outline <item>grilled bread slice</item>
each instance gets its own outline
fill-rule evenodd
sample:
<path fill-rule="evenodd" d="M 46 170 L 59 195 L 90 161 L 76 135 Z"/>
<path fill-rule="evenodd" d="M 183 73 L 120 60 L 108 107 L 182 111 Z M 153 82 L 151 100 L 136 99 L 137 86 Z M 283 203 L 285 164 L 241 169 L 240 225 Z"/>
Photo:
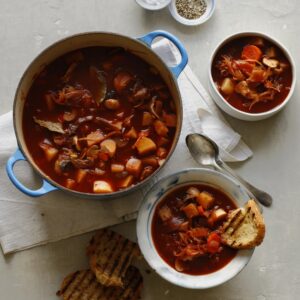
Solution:
<path fill-rule="evenodd" d="M 90 268 L 94 273 L 100 283 L 106 286 L 114 286 L 123 287 L 124 283 L 123 279 L 131 263 L 133 258 L 140 255 L 140 251 L 137 244 L 114 232 L 103 228 L 102 230 L 98 231 L 91 241 L 87 249 L 87 254 L 90 259 Z"/>
<path fill-rule="evenodd" d="M 240 249 L 250 249 L 256 246 L 260 245 L 264 238 L 265 234 L 265 226 L 263 217 L 259 210 L 257 205 L 254 200 L 249 200 L 246 204 L 244 208 L 239 208 L 232 211 L 229 215 L 227 220 L 224 224 L 222 228 L 222 233 L 221 237 L 223 243 L 233 248 Z"/>
<path fill-rule="evenodd" d="M 57 296 L 59 296 L 64 300 L 132 300 L 136 300 L 140 299 L 143 282 L 142 276 L 137 268 L 130 266 L 127 271 L 126 275 L 124 279 L 124 288 L 116 287 L 107 287 L 100 284 L 92 271 L 88 270 L 78 271 L 71 274 L 66 277 L 62 282 L 61 289 L 57 292 Z"/>

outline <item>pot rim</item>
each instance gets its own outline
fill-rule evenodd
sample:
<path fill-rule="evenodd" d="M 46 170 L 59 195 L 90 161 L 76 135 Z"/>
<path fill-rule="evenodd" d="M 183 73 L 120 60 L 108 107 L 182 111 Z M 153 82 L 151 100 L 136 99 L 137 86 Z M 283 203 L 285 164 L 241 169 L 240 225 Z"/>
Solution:
<path fill-rule="evenodd" d="M 181 95 L 176 78 L 170 69 L 158 54 L 153 51 L 152 48 L 138 38 L 129 37 L 129 36 L 113 32 L 103 31 L 89 31 L 85 32 L 79 33 L 62 38 L 51 44 L 41 51 L 28 65 L 22 75 L 18 83 L 14 97 L 13 110 L 13 125 L 18 147 L 32 168 L 45 180 L 55 187 L 66 192 L 80 197 L 91 198 L 114 198 L 127 195 L 127 194 L 137 190 L 156 176 L 169 160 L 173 153 L 178 143 L 182 128 L 183 118 L 183 107 Z M 92 34 L 101 35 L 111 35 L 128 39 L 143 46 L 146 50 L 151 52 L 156 57 L 169 73 L 176 88 L 176 92 L 178 96 L 179 103 L 178 108 L 178 126 L 177 130 L 178 134 L 175 135 L 172 145 L 163 165 L 158 167 L 150 176 L 135 185 L 128 188 L 110 193 L 101 194 L 87 193 L 69 189 L 57 183 L 41 170 L 36 164 L 32 163 L 33 159 L 27 156 L 23 148 L 23 145 L 20 141 L 16 123 L 16 109 L 18 101 L 18 95 L 22 84 L 36 60 L 59 45 L 59 44 L 68 42 L 68 41 L 81 36 L 87 36 Z"/>

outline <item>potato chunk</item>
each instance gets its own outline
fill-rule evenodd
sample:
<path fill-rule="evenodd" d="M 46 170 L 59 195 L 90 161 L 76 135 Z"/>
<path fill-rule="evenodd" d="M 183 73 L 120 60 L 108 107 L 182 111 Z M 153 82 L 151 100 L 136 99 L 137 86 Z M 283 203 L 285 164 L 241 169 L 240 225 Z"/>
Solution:
<path fill-rule="evenodd" d="M 199 214 L 197 207 L 194 203 L 191 203 L 181 209 L 186 214 L 187 218 L 191 219 L 192 218 L 198 216 Z"/>
<path fill-rule="evenodd" d="M 58 153 L 58 150 L 54 147 L 49 144 L 43 142 L 42 141 L 39 145 L 42 150 L 43 150 L 46 157 L 47 161 L 51 161 Z"/>
<path fill-rule="evenodd" d="M 227 215 L 227 213 L 221 208 L 219 208 L 215 210 L 211 213 L 211 215 L 209 219 L 210 222 L 214 223 L 224 219 Z"/>
<path fill-rule="evenodd" d="M 137 137 L 137 132 L 134 127 L 130 127 L 132 128 L 124 134 L 124 136 L 130 139 L 136 139 Z"/>
<path fill-rule="evenodd" d="M 86 138 L 87 138 L 87 143 L 88 147 L 89 147 L 100 142 L 104 139 L 104 135 L 103 134 L 100 130 L 95 130 L 97 131 L 92 132 L 89 134 L 88 134 Z"/>
<path fill-rule="evenodd" d="M 162 206 L 159 210 L 159 212 L 158 212 L 160 217 L 162 221 L 166 221 L 172 218 L 172 213 L 170 208 L 166 205 Z"/>
<path fill-rule="evenodd" d="M 94 193 L 109 193 L 113 192 L 113 189 L 109 183 L 105 181 L 101 180 L 97 181 L 95 181 L 94 184 L 93 189 Z"/>
<path fill-rule="evenodd" d="M 137 177 L 138 177 L 141 171 L 142 167 L 142 161 L 140 159 L 134 158 L 130 158 L 127 162 L 126 164 L 126 168 L 127 172 Z"/>
<path fill-rule="evenodd" d="M 76 180 L 78 183 L 82 182 L 82 181 L 86 176 L 88 173 L 85 169 L 78 169 L 77 172 L 76 176 Z"/>
<path fill-rule="evenodd" d="M 205 210 L 209 208 L 213 205 L 214 201 L 214 197 L 209 193 L 205 191 L 203 191 L 197 196 L 197 200 L 198 202 Z"/>
<path fill-rule="evenodd" d="M 155 120 L 154 124 L 154 128 L 156 132 L 159 136 L 163 136 L 163 137 L 167 136 L 169 130 L 165 124 L 165 123 L 159 120 Z"/>
<path fill-rule="evenodd" d="M 234 91 L 234 84 L 232 80 L 233 79 L 227 78 L 225 78 L 222 83 L 222 84 L 220 88 L 223 93 L 227 95 L 231 95 Z"/>
<path fill-rule="evenodd" d="M 114 173 L 118 173 L 123 172 L 125 168 L 124 165 L 120 164 L 111 164 L 111 172 Z"/>
<path fill-rule="evenodd" d="M 109 154 L 110 157 L 113 157 L 115 155 L 116 149 L 116 142 L 114 140 L 110 139 L 108 139 L 104 140 L 101 144 L 101 151 Z"/>
<path fill-rule="evenodd" d="M 148 126 L 152 124 L 153 123 L 153 119 L 154 119 L 151 113 L 150 113 L 146 111 L 144 112 L 143 113 L 142 126 Z"/>
<path fill-rule="evenodd" d="M 132 175 L 130 175 L 128 176 L 121 181 L 118 186 L 120 187 L 118 188 L 126 188 L 130 186 L 131 185 L 132 185 L 134 178 Z"/>
<path fill-rule="evenodd" d="M 139 154 L 142 155 L 146 154 L 150 152 L 155 151 L 157 147 L 155 143 L 154 143 L 152 139 L 148 138 L 149 137 L 142 136 L 142 137 L 138 139 L 135 145 Z"/>

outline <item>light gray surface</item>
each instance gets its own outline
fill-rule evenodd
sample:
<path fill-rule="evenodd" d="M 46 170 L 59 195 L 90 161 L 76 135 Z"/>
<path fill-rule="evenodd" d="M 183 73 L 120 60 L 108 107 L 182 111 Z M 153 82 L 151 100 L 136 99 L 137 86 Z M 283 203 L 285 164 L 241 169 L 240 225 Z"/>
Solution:
<path fill-rule="evenodd" d="M 99 30 L 113 31 L 134 36 L 139 36 L 156 29 L 165 29 L 178 36 L 185 45 L 189 53 L 191 67 L 207 87 L 207 62 L 210 54 L 219 41 L 229 34 L 239 31 L 260 31 L 271 34 L 285 44 L 295 59 L 298 69 L 300 64 L 300 2 L 296 0 L 266 1 L 252 0 L 225 0 L 217 1 L 217 7 L 214 15 L 210 21 L 198 27 L 189 28 L 176 23 L 166 9 L 158 12 L 147 12 L 137 6 L 134 0 L 89 0 L 67 0 L 29 0 L 25 1 L 11 0 L 0 0 L 0 35 L 1 39 L 0 56 L 1 75 L 0 84 L 0 114 L 5 113 L 12 108 L 13 96 L 19 79 L 28 63 L 43 49 L 58 39 L 74 33 Z M 145 274 L 145 286 L 143 299 L 176 299 L 258 299 L 299 299 L 300 285 L 300 243 L 299 239 L 300 217 L 300 191 L 299 187 L 300 171 L 300 142 L 298 137 L 300 125 L 300 92 L 298 84 L 294 96 L 286 109 L 273 118 L 261 122 L 249 123 L 227 118 L 233 127 L 242 134 L 245 140 L 254 152 L 254 157 L 246 163 L 237 166 L 238 171 L 251 182 L 274 195 L 274 206 L 264 210 L 267 227 L 267 233 L 264 243 L 256 250 L 250 263 L 236 278 L 220 287 L 205 291 L 192 291 L 172 286 L 153 273 Z M 91 235 L 85 235 L 4 257 L 0 254 L 0 299 L 14 300 L 25 299 L 35 300 L 46 299 L 56 299 L 55 293 L 63 276 L 69 272 L 86 267 L 85 246 Z M 132 222 L 116 228 L 128 236 L 135 237 L 135 224 Z M 143 264 L 142 269 L 146 270 L 147 266 Z"/>

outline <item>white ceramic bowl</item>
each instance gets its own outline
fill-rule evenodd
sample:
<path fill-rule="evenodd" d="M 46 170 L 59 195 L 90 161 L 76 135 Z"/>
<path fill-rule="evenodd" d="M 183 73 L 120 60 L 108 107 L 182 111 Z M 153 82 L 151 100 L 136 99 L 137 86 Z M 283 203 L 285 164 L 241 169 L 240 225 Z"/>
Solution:
<path fill-rule="evenodd" d="M 137 4 L 138 4 L 145 9 L 155 11 L 155 10 L 159 10 L 165 7 L 170 4 L 171 0 L 162 0 L 158 1 L 152 0 L 136 0 Z"/>
<path fill-rule="evenodd" d="M 219 44 L 213 52 L 210 59 L 209 70 L 209 90 L 216 104 L 225 112 L 233 117 L 243 120 L 250 121 L 255 121 L 262 120 L 268 118 L 272 116 L 284 108 L 290 99 L 294 91 L 296 82 L 296 75 L 295 64 L 293 59 L 288 50 L 279 42 L 275 39 L 265 34 L 257 32 L 240 32 L 242 33 L 237 33 L 226 38 Z M 249 36 L 256 36 L 261 37 L 269 41 L 277 46 L 284 54 L 289 61 L 291 65 L 292 75 L 292 84 L 289 93 L 284 101 L 279 105 L 268 111 L 260 113 L 249 113 L 241 111 L 237 109 L 228 103 L 223 97 L 216 86 L 212 77 L 211 70 L 213 61 L 217 53 L 224 45 L 233 40 L 242 37 L 246 37 Z"/>
<path fill-rule="evenodd" d="M 199 25 L 209 20 L 213 14 L 213 13 L 215 9 L 215 0 L 205 0 L 207 6 L 206 10 L 203 15 L 196 19 L 188 19 L 183 17 L 177 12 L 176 5 L 176 0 L 172 0 L 172 1 L 169 5 L 169 10 L 174 19 L 180 23 L 189 26 L 194 26 Z"/>
<path fill-rule="evenodd" d="M 237 254 L 227 265 L 215 272 L 204 275 L 191 275 L 178 272 L 170 266 L 161 258 L 156 249 L 152 239 L 151 228 L 154 212 L 156 207 L 161 200 L 165 193 L 178 186 L 187 183 L 195 182 L 202 183 L 214 186 L 226 193 L 232 199 L 236 201 L 237 206 L 243 206 L 249 199 L 249 197 L 244 189 L 233 179 L 221 173 L 208 169 L 196 168 L 198 169 L 189 169 L 173 174 L 162 179 L 155 184 L 146 195 L 139 210 L 137 221 L 137 232 L 138 242 L 145 259 L 154 270 L 161 276 L 173 284 L 187 288 L 196 289 L 204 289 L 213 287 L 224 283 L 238 274 L 248 263 L 252 255 L 254 250 L 240 250 Z"/>

